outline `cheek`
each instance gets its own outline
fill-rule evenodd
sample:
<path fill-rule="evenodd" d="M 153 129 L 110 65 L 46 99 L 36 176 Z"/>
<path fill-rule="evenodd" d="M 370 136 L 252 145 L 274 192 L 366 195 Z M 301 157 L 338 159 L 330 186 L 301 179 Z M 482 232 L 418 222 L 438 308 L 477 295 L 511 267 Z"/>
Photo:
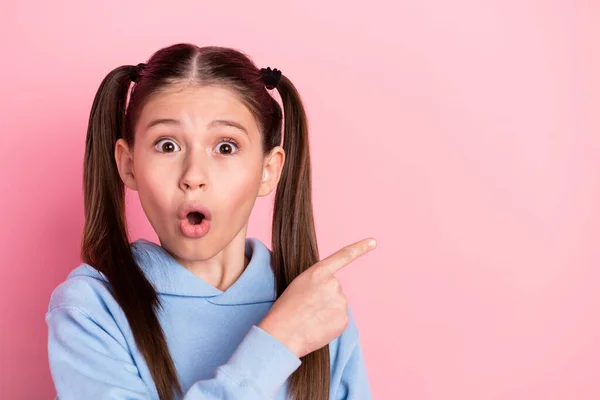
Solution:
<path fill-rule="evenodd" d="M 229 173 L 215 182 L 218 186 L 215 194 L 218 199 L 217 205 L 225 212 L 231 215 L 248 216 L 256 200 L 262 176 L 261 170 L 253 169 L 245 169 L 234 174 Z"/>
<path fill-rule="evenodd" d="M 168 180 L 172 178 L 173 174 L 169 173 L 168 169 L 163 166 L 160 168 L 152 163 L 142 158 L 136 163 L 134 167 L 140 173 L 136 173 L 136 182 L 141 205 L 149 219 L 152 219 L 163 214 L 170 204 L 170 197 L 173 192 L 167 189 L 173 184 Z"/>
<path fill-rule="evenodd" d="M 170 185 L 172 180 L 176 179 L 177 175 L 176 167 L 175 163 L 162 161 L 156 157 L 142 153 L 138 158 L 134 160 L 134 169 L 136 172 L 136 181 L 141 188 L 148 191 L 155 191 L 159 192 Z"/>

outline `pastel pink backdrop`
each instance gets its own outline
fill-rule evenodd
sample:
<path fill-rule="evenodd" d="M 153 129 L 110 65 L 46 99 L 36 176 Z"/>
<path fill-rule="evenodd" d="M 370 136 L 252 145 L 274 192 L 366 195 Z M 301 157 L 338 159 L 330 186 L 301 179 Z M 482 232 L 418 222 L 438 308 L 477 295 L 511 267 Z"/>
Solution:
<path fill-rule="evenodd" d="M 51 291 L 79 263 L 78 248 L 83 219 L 81 185 L 83 148 L 88 112 L 100 80 L 115 66 L 145 61 L 156 49 L 180 41 L 237 47 L 252 56 L 259 66 L 279 67 L 297 85 L 306 102 L 311 124 L 317 230 L 322 256 L 365 236 L 378 237 L 379 249 L 339 273 L 359 326 L 375 399 L 450 400 L 509 399 L 600 399 L 600 156 L 599 4 L 592 1 L 472 1 L 418 0 L 353 2 L 343 1 L 212 1 L 110 1 L 97 2 L 65 1 L 10 2 L 2 6 L 0 82 L 1 266 L 0 397 L 4 399 L 49 399 L 54 393 L 47 363 L 45 313 Z M 155 238 L 135 195 L 128 198 L 132 237 Z M 259 202 L 251 219 L 250 235 L 269 240 L 269 200 Z"/>

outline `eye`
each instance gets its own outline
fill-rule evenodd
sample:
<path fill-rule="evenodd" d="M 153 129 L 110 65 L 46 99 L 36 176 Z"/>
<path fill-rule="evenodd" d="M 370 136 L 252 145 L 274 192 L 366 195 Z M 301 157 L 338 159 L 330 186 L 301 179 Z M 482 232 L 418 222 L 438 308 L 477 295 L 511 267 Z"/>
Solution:
<path fill-rule="evenodd" d="M 217 153 L 219 154 L 228 155 L 235 154 L 239 149 L 237 143 L 232 139 L 225 139 L 216 146 Z"/>
<path fill-rule="evenodd" d="M 179 147 L 173 140 L 169 139 L 162 139 L 157 142 L 156 142 L 155 146 L 159 152 L 168 153 L 170 153 L 176 151 L 181 150 Z"/>

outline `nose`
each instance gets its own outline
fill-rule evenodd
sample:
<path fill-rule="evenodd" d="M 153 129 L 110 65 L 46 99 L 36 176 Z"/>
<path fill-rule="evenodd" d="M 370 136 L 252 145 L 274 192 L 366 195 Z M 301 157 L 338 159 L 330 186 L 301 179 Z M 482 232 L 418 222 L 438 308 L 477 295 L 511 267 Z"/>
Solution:
<path fill-rule="evenodd" d="M 208 180 L 207 169 L 208 171 L 207 159 L 203 158 L 201 152 L 197 151 L 189 154 L 185 159 L 183 167 L 179 186 L 184 191 L 189 191 L 198 189 L 201 190 L 206 190 Z"/>

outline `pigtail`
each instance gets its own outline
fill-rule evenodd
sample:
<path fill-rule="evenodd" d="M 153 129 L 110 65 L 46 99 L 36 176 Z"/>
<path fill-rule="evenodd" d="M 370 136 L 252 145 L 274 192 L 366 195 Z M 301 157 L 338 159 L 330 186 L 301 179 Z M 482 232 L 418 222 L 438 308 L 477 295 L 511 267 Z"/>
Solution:
<path fill-rule="evenodd" d="M 82 238 L 81 255 L 83 261 L 91 265 L 104 274 L 109 281 L 106 285 L 126 315 L 138 348 L 146 360 L 161 400 L 174 400 L 173 388 L 178 394 L 182 392 L 175 367 L 169 352 L 164 333 L 157 317 L 160 303 L 155 290 L 133 258 L 127 232 L 125 212 L 125 187 L 120 178 L 114 156 L 115 144 L 118 139 L 123 137 L 125 106 L 133 66 L 121 66 L 110 72 L 102 82 L 96 94 L 90 113 L 86 142 L 83 179 L 85 222 Z"/>
<path fill-rule="evenodd" d="M 319 261 L 319 256 L 314 223 L 311 192 L 311 172 L 307 117 L 299 94 L 293 84 L 285 76 L 281 76 L 277 88 L 281 96 L 284 112 L 284 134 L 283 147 L 287 156 L 276 192 L 273 215 L 272 236 L 273 265 L 277 288 L 278 298 L 297 275 Z M 329 345 L 302 357 L 302 366 L 290 377 L 289 394 L 294 400 L 329 400 L 330 369 Z"/>

